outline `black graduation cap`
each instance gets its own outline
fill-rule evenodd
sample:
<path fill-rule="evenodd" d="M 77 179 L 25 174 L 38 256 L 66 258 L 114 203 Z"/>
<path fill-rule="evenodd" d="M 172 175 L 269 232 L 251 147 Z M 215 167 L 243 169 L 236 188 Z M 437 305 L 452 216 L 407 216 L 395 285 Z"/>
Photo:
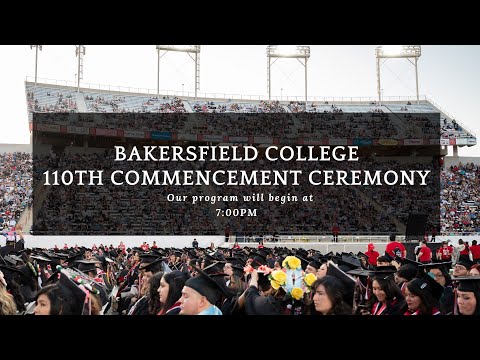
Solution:
<path fill-rule="evenodd" d="M 358 252 L 356 256 L 360 258 L 363 257 L 367 259 L 369 258 L 369 256 L 362 252 Z"/>
<path fill-rule="evenodd" d="M 0 264 L 0 269 L 4 274 L 5 279 L 7 283 L 7 285 L 10 284 L 16 274 L 19 274 L 25 278 L 28 278 L 28 276 L 23 272 L 19 269 L 12 266 L 4 265 Z"/>
<path fill-rule="evenodd" d="M 441 285 L 434 279 L 429 275 L 425 273 L 424 273 L 420 275 L 422 276 L 414 279 L 410 281 L 410 285 L 411 284 L 415 287 L 422 289 L 420 290 L 425 290 L 429 291 L 436 300 L 440 299 L 443 293 L 444 289 L 442 285 Z"/>
<path fill-rule="evenodd" d="M 17 262 L 21 263 L 23 264 L 24 262 L 22 258 L 16 255 L 12 254 L 8 255 L 8 256 Z"/>
<path fill-rule="evenodd" d="M 465 292 L 472 292 L 479 293 L 480 291 L 480 275 L 475 275 L 477 276 L 467 276 L 455 277 L 451 279 L 459 282 L 457 289 L 457 290 Z"/>
<path fill-rule="evenodd" d="M 327 269 L 327 275 L 333 276 L 340 280 L 343 286 L 343 289 L 340 289 L 344 297 L 345 302 L 351 306 L 353 306 L 354 292 L 355 290 L 356 280 L 351 277 L 343 271 L 333 264 L 330 263 Z"/>
<path fill-rule="evenodd" d="M 431 269 L 443 269 L 445 270 L 450 268 L 452 264 L 452 261 L 447 261 L 449 262 L 437 262 L 426 264 L 420 264 L 419 267 L 422 268 L 424 268 L 426 272 L 427 271 Z"/>
<path fill-rule="evenodd" d="M 317 270 L 321 267 L 321 262 L 318 258 L 312 257 L 310 261 L 309 261 L 307 265 L 311 266 Z"/>
<path fill-rule="evenodd" d="M 353 255 L 349 254 L 342 254 L 341 259 L 337 260 L 340 262 L 338 263 L 342 263 L 345 265 L 349 266 L 353 268 L 357 268 L 361 267 L 361 263 L 360 259 Z"/>
<path fill-rule="evenodd" d="M 232 263 L 232 267 L 234 275 L 239 277 L 242 278 L 244 274 L 243 268 L 242 266 L 234 265 Z"/>
<path fill-rule="evenodd" d="M 393 276 L 397 271 L 396 267 L 394 266 L 374 266 L 373 268 L 372 275 L 374 278 L 378 278 L 386 280 L 389 277 Z"/>
<path fill-rule="evenodd" d="M 167 255 L 166 251 L 162 249 L 151 249 L 151 252 L 158 255 L 158 256 L 162 256 L 163 257 Z"/>
<path fill-rule="evenodd" d="M 153 253 L 147 253 L 139 255 L 139 256 L 141 260 L 139 261 L 142 263 L 151 263 L 157 260 L 159 256 L 157 254 Z"/>
<path fill-rule="evenodd" d="M 330 259 L 334 257 L 334 255 L 332 251 L 329 252 L 323 256 L 326 257 L 328 259 Z"/>
<path fill-rule="evenodd" d="M 395 260 L 386 250 L 385 253 L 381 256 L 385 258 L 386 258 L 388 262 L 390 262 L 394 260 Z"/>
<path fill-rule="evenodd" d="M 8 255 L 4 256 L 4 258 L 5 264 L 13 266 L 16 266 L 17 262 L 15 259 L 11 258 L 11 256 L 9 255 Z"/>
<path fill-rule="evenodd" d="M 60 288 L 68 295 L 69 303 L 68 309 L 72 312 L 67 315 L 81 315 L 89 313 L 88 302 L 84 303 L 87 296 L 87 292 L 81 289 L 78 284 L 73 281 L 70 276 L 62 271 L 60 271 L 60 277 L 57 283 Z"/>
<path fill-rule="evenodd" d="M 85 273 L 88 272 L 92 272 L 96 273 L 96 268 L 97 270 L 96 264 L 101 263 L 97 260 L 92 260 L 79 260 L 75 261 L 79 264 L 78 266 L 78 270 Z"/>
<path fill-rule="evenodd" d="M 304 271 L 305 270 L 307 266 L 308 266 L 310 261 L 301 256 L 297 255 L 296 256 L 301 262 L 301 267 Z"/>
<path fill-rule="evenodd" d="M 60 271 L 61 270 L 57 269 L 42 283 L 42 286 L 46 286 L 47 284 L 52 283 L 59 279 L 60 275 Z"/>
<path fill-rule="evenodd" d="M 191 266 L 194 268 L 198 275 L 194 277 L 189 279 L 185 282 L 185 286 L 191 288 L 196 291 L 200 294 L 206 297 L 210 304 L 215 304 L 221 295 L 224 295 L 228 297 L 231 295 L 227 290 L 226 287 L 222 287 L 219 283 L 202 270 L 195 266 Z"/>
<path fill-rule="evenodd" d="M 397 275 L 400 277 L 404 278 L 408 281 L 413 280 L 411 279 L 415 278 L 418 271 L 418 267 L 412 264 L 405 264 L 400 266 L 400 267 L 397 271 Z"/>
<path fill-rule="evenodd" d="M 156 272 L 163 271 L 164 269 L 163 262 L 169 258 L 158 258 L 154 261 L 149 263 L 141 263 L 138 269 L 140 270 L 144 270 L 147 272 L 158 273 Z"/>
<path fill-rule="evenodd" d="M 218 256 L 207 254 L 205 257 L 206 261 L 208 261 L 209 263 L 218 262 L 216 261 L 220 261 L 222 260 L 217 257 Z"/>
<path fill-rule="evenodd" d="M 233 257 L 225 257 L 225 262 L 232 263 L 230 264 L 238 266 L 242 267 L 245 266 L 246 262 L 244 260 L 237 256 Z"/>
<path fill-rule="evenodd" d="M 373 272 L 372 270 L 367 270 L 359 268 L 358 269 L 354 269 L 347 272 L 347 274 L 352 275 L 368 277 L 368 276 L 372 276 Z"/>
<path fill-rule="evenodd" d="M 31 258 L 41 262 L 50 262 L 51 260 L 51 259 L 44 256 L 38 255 L 31 255 Z"/>
<path fill-rule="evenodd" d="M 255 253 L 253 257 L 253 261 L 251 264 L 252 267 L 256 269 L 257 268 L 262 265 L 267 265 L 266 256 L 256 253 Z"/>
<path fill-rule="evenodd" d="M 225 262 L 217 261 L 215 261 L 215 262 L 203 268 L 203 271 L 209 275 L 220 273 L 223 273 L 223 269 Z M 223 275 L 226 276 L 226 274 Z"/>
<path fill-rule="evenodd" d="M 372 271 L 375 273 L 394 273 L 397 271 L 396 267 L 392 265 L 387 265 L 389 266 L 374 266 L 372 267 Z"/>
<path fill-rule="evenodd" d="M 83 251 L 73 254 L 65 260 L 69 265 L 72 265 L 76 260 L 80 260 L 80 257 L 84 257 L 83 256 L 85 252 Z"/>
<path fill-rule="evenodd" d="M 463 258 L 456 263 L 458 265 L 462 265 L 466 267 L 469 271 L 471 268 L 474 264 L 471 260 Z"/>
<path fill-rule="evenodd" d="M 406 258 L 400 258 L 400 261 L 402 265 L 409 264 L 414 266 L 418 268 L 419 267 L 423 266 L 425 264 L 416 261 L 414 260 L 409 259 L 405 257 Z M 398 261 L 398 258 L 397 259 Z"/>

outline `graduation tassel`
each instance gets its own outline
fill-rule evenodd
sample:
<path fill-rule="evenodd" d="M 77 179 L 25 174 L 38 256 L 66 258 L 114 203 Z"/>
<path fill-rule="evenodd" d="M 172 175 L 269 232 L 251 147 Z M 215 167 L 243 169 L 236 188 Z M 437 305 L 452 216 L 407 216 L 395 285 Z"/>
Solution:
<path fill-rule="evenodd" d="M 454 288 L 454 292 L 453 290 L 454 296 L 454 304 L 453 315 L 458 315 L 458 311 L 457 294 L 457 288 Z"/>

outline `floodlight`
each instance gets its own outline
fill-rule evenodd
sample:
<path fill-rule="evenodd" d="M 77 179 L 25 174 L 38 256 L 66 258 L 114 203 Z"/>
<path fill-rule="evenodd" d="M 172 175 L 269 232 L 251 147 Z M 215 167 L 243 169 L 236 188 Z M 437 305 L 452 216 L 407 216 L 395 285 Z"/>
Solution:
<path fill-rule="evenodd" d="M 376 56 L 379 58 L 406 58 L 421 57 L 421 46 L 417 45 L 386 45 L 384 46 L 380 46 L 376 48 Z"/>
<path fill-rule="evenodd" d="M 377 47 L 375 51 L 376 56 L 377 68 L 377 90 L 379 101 L 380 106 L 383 99 L 381 85 L 381 69 L 380 59 L 399 58 L 405 58 L 411 63 L 415 66 L 416 85 L 417 103 L 419 105 L 419 98 L 418 75 L 418 59 L 421 55 L 421 46 L 417 45 L 388 45 Z M 414 58 L 414 63 L 409 59 Z"/>
<path fill-rule="evenodd" d="M 295 58 L 304 66 L 305 72 L 305 110 L 307 105 L 307 88 L 308 90 L 307 81 L 307 61 L 310 57 L 310 46 L 296 45 L 268 45 L 267 48 L 267 75 L 268 97 L 271 101 L 271 67 L 275 61 L 279 58 Z M 273 62 L 270 59 L 275 58 Z M 300 59 L 304 59 L 303 63 Z"/>
<path fill-rule="evenodd" d="M 195 65 L 195 101 L 197 98 L 197 93 L 200 88 L 200 45 L 157 45 L 156 48 L 158 56 L 157 67 L 157 97 L 159 97 L 160 71 L 160 60 L 166 53 L 170 51 L 179 52 L 183 52 L 187 53 L 190 58 L 194 61 Z M 164 51 L 163 55 L 160 51 Z M 191 54 L 194 54 L 193 58 Z"/>

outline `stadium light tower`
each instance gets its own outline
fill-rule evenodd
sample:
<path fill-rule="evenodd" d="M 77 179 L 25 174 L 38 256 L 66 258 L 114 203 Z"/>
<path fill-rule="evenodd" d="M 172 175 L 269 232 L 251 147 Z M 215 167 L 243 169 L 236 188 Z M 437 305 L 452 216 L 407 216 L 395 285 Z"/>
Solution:
<path fill-rule="evenodd" d="M 385 59 L 392 58 L 406 58 L 411 64 L 415 66 L 416 86 L 417 104 L 419 104 L 419 98 L 418 75 L 418 59 L 421 55 L 421 45 L 393 45 L 391 46 L 381 46 L 377 47 L 375 51 L 376 55 L 377 71 L 377 90 L 380 106 L 382 103 L 381 86 L 381 82 L 380 59 L 385 58 Z M 412 63 L 412 57 L 415 60 Z"/>
<path fill-rule="evenodd" d="M 39 50 L 42 51 L 42 45 L 30 45 L 31 50 L 32 49 L 34 48 L 36 49 L 35 66 L 35 88 L 37 84 L 37 74 L 38 56 L 38 52 Z"/>
<path fill-rule="evenodd" d="M 78 61 L 77 80 L 77 92 L 80 92 L 80 80 L 83 79 L 83 57 L 85 54 L 85 49 L 86 49 L 84 45 L 79 45 L 77 46 L 76 47 L 76 56 L 78 57 Z"/>
<path fill-rule="evenodd" d="M 157 69 L 157 97 L 159 97 L 160 71 L 160 60 L 167 52 L 171 51 L 180 52 L 184 52 L 188 54 L 190 58 L 194 61 L 195 65 L 195 101 L 197 98 L 198 91 L 200 88 L 200 45 L 157 45 L 156 47 L 158 56 Z M 161 54 L 162 50 L 165 53 Z"/>
<path fill-rule="evenodd" d="M 284 45 L 268 45 L 267 48 L 267 79 L 269 102 L 271 99 L 271 66 L 275 63 L 278 58 L 296 58 L 305 69 L 305 110 L 307 105 L 307 95 L 308 91 L 307 82 L 307 61 L 310 57 L 310 46 Z M 272 62 L 272 58 L 276 59 Z M 303 58 L 304 62 L 301 61 Z"/>

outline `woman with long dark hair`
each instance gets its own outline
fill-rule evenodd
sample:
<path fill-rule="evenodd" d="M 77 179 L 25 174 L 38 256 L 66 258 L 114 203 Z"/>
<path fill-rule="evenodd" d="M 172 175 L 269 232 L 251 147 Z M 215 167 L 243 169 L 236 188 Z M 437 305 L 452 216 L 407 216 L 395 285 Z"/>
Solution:
<path fill-rule="evenodd" d="M 440 315 L 438 300 L 441 296 L 443 292 L 442 286 L 436 282 L 428 274 L 423 278 L 417 278 L 407 283 L 405 294 L 405 298 L 407 303 L 407 310 L 403 315 Z"/>
<path fill-rule="evenodd" d="M 314 294 L 313 299 L 315 310 L 322 315 L 352 315 L 352 309 L 350 305 L 344 301 L 344 297 L 345 295 L 344 286 L 342 282 L 334 276 L 327 275 L 315 281 L 312 286 L 312 290 Z"/>
<path fill-rule="evenodd" d="M 46 286 L 40 289 L 36 295 L 34 313 L 36 315 L 99 315 L 102 309 L 101 301 L 98 295 L 88 291 L 84 286 L 80 286 L 64 274 L 62 273 L 58 282 L 54 284 Z"/>
<path fill-rule="evenodd" d="M 150 286 L 148 294 L 148 298 L 149 314 L 152 315 L 156 315 L 161 309 L 161 305 L 159 297 L 158 288 L 159 290 L 161 280 L 163 276 L 163 272 L 159 272 L 155 274 L 154 274 L 152 278 L 150 280 Z"/>
<path fill-rule="evenodd" d="M 393 274 L 379 274 L 374 276 L 372 287 L 373 293 L 367 304 L 367 308 L 372 315 L 403 315 L 407 307 L 401 289 L 394 283 Z"/>
<path fill-rule="evenodd" d="M 458 280 L 459 284 L 457 288 L 457 296 L 458 312 L 462 315 L 466 315 L 470 316 L 473 315 L 480 316 L 480 276 L 471 276 L 469 277 L 465 277 L 461 279 L 454 279 Z"/>
<path fill-rule="evenodd" d="M 173 271 L 166 274 L 161 278 L 160 285 L 158 289 L 159 299 L 161 305 L 161 309 L 158 315 L 178 315 L 180 311 L 180 303 L 179 301 L 182 296 L 182 290 L 186 282 L 190 277 L 188 274 L 180 271 Z"/>

